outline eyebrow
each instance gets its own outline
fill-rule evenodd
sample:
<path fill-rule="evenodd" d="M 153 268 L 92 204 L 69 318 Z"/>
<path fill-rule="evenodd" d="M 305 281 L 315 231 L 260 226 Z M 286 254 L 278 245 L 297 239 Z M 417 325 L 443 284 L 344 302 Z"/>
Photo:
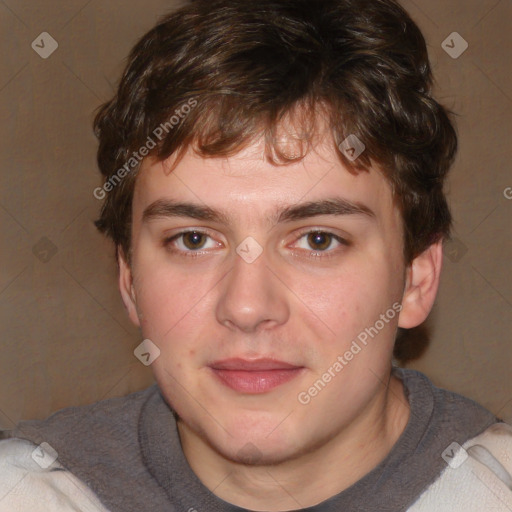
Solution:
<path fill-rule="evenodd" d="M 268 218 L 269 223 L 274 224 L 296 221 L 323 215 L 339 216 L 344 215 L 360 215 L 374 220 L 377 216 L 370 208 L 363 204 L 338 197 L 321 200 L 306 202 L 288 206 L 278 210 Z M 168 199 L 160 199 L 150 204 L 144 211 L 142 217 L 143 223 L 158 218 L 178 217 L 229 224 L 229 216 L 222 211 L 213 209 L 207 206 L 186 202 L 179 202 Z"/>

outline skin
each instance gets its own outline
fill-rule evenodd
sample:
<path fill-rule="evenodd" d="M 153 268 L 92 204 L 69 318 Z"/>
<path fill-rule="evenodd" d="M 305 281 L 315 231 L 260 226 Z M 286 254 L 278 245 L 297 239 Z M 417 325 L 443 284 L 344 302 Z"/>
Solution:
<path fill-rule="evenodd" d="M 130 318 L 162 352 L 151 367 L 166 399 L 179 416 L 178 426 L 184 454 L 201 482 L 223 500 L 253 510 L 285 511 L 315 505 L 351 486 L 386 457 L 408 422 L 409 408 L 400 379 L 391 376 L 391 358 L 397 327 L 413 327 L 425 320 L 436 296 L 442 259 L 441 243 L 434 244 L 407 266 L 403 259 L 402 219 L 392 199 L 390 187 L 378 169 L 352 174 L 338 160 L 329 138 L 323 137 L 302 161 L 279 167 L 266 161 L 261 139 L 231 158 L 200 158 L 191 149 L 170 173 L 167 162 L 145 161 L 136 182 L 133 204 L 132 251 L 130 266 L 120 254 L 120 288 Z M 249 359 L 267 357 L 304 367 L 296 378 L 263 394 L 252 395 L 235 391 L 222 384 L 209 367 L 210 362 L 235 357 Z M 352 341 L 398 302 L 403 308 L 306 406 L 298 401 L 298 393 L 306 391 L 349 349 Z M 355 214 L 313 216 L 281 223 L 271 216 L 285 207 L 339 197 L 372 210 L 375 215 Z M 224 218 L 216 221 L 161 215 L 144 219 L 144 211 L 157 200 L 185 201 L 224 212 Z M 264 250 L 254 262 L 248 264 L 235 250 L 249 236 Z M 335 234 L 349 243 L 340 243 L 328 236 L 313 240 L 303 233 L 312 230 Z M 194 229 L 208 233 L 206 237 L 176 237 L 182 231 Z M 204 247 L 193 249 L 197 241 Z"/>

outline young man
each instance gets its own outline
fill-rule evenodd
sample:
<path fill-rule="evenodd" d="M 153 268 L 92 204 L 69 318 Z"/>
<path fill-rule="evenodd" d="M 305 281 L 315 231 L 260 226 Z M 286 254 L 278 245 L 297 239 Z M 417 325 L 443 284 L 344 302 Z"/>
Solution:
<path fill-rule="evenodd" d="M 120 291 L 131 319 L 140 328 L 145 341 L 135 351 L 153 369 L 157 385 L 128 397 L 63 410 L 42 422 L 23 422 L 0 447 L 0 510 L 223 512 L 227 511 L 453 511 L 512 510 L 512 429 L 470 400 L 436 388 L 420 373 L 391 367 L 396 329 L 416 327 L 427 318 L 436 296 L 442 264 L 442 241 L 449 234 L 450 216 L 442 186 L 456 149 L 456 135 L 444 109 L 430 96 L 431 76 L 424 39 L 407 14 L 392 0 L 201 0 L 182 8 L 155 27 L 135 46 L 116 95 L 97 115 L 95 126 L 100 143 L 98 161 L 106 182 L 93 193 L 106 199 L 97 226 L 112 238 L 118 251 Z"/>

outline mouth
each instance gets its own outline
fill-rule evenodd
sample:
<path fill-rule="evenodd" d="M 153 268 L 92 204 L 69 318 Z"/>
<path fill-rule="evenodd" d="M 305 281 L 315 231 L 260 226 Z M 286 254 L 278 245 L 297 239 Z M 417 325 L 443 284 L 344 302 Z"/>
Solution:
<path fill-rule="evenodd" d="M 250 394 L 259 394 L 267 392 L 292 380 L 300 375 L 304 369 L 304 367 L 272 359 L 266 359 L 246 360 L 237 358 L 214 362 L 208 366 L 220 382 L 235 391 Z"/>

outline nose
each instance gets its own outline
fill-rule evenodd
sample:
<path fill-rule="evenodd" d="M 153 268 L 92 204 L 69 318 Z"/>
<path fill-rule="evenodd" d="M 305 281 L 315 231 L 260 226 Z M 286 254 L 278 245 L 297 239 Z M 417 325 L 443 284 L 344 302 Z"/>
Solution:
<path fill-rule="evenodd" d="M 236 256 L 233 268 L 222 281 L 219 299 L 216 308 L 216 314 L 218 322 L 232 330 L 239 330 L 245 333 L 255 332 L 259 330 L 271 329 L 287 322 L 290 313 L 288 291 L 286 287 L 281 280 L 277 278 L 275 269 L 270 269 L 264 252 L 254 261 L 250 264 L 241 257 Z"/>

